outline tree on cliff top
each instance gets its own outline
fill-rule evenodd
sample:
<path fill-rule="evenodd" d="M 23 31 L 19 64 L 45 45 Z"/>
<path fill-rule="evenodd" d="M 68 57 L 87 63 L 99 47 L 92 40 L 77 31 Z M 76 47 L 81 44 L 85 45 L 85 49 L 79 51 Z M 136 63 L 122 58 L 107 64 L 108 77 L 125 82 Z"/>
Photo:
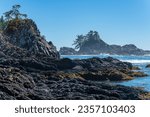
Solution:
<path fill-rule="evenodd" d="M 85 36 L 81 35 L 77 35 L 77 39 L 74 41 L 73 45 L 75 45 L 75 49 L 79 49 L 83 44 L 85 40 Z"/>
<path fill-rule="evenodd" d="M 19 20 L 17 19 L 21 19 L 25 18 L 26 20 L 27 16 L 28 15 L 20 13 L 19 9 L 20 9 L 21 6 L 19 5 L 15 5 L 11 7 L 13 8 L 11 10 L 4 13 L 4 16 L 1 16 L 0 21 L 0 31 L 2 31 L 2 32 L 6 29 L 7 25 L 9 22 L 10 21 L 15 19 Z"/>
<path fill-rule="evenodd" d="M 12 10 L 5 12 L 4 15 L 6 19 L 4 20 L 8 21 L 14 19 L 18 19 L 27 18 L 27 15 L 25 14 L 20 13 L 20 11 L 19 10 L 21 6 L 19 5 L 14 5 L 13 7 L 12 5 Z"/>
<path fill-rule="evenodd" d="M 82 35 L 78 35 L 76 40 L 74 41 L 73 45 L 75 45 L 75 49 L 79 49 L 84 46 L 88 46 L 89 44 L 89 46 L 97 43 L 99 43 L 103 40 L 101 40 L 99 35 L 97 31 L 89 31 L 91 32 L 87 32 L 89 33 L 84 36 Z"/>

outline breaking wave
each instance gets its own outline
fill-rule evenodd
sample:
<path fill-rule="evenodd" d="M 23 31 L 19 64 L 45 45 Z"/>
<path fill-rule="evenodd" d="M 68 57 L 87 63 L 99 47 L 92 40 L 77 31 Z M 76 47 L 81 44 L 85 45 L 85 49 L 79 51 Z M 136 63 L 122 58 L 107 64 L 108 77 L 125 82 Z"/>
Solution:
<path fill-rule="evenodd" d="M 121 61 L 125 62 L 136 63 L 134 64 L 138 63 L 136 64 L 141 63 L 150 63 L 150 60 L 122 60 Z"/>

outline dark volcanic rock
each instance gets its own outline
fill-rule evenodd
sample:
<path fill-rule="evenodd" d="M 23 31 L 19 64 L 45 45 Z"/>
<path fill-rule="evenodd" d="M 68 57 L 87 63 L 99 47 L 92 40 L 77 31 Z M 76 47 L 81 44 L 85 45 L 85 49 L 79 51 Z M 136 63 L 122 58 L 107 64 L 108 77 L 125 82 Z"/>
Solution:
<path fill-rule="evenodd" d="M 50 76 L 46 76 L 41 73 L 28 73 L 18 69 L 16 68 L 8 67 L 6 68 L 0 68 L 0 99 L 21 99 L 25 100 L 25 99 L 29 100 L 30 99 L 35 100 L 56 99 L 88 99 L 93 100 L 98 99 L 96 100 L 105 99 L 144 99 L 141 97 L 149 95 L 148 94 L 148 93 L 141 90 L 127 87 L 123 86 L 117 86 L 109 84 L 92 82 L 83 80 L 75 79 L 65 79 L 51 78 Z"/>
<path fill-rule="evenodd" d="M 40 54 L 44 55 L 49 56 L 52 58 L 58 59 L 59 57 L 59 55 L 57 51 L 55 46 L 52 43 L 48 43 L 45 39 L 45 37 L 40 35 L 40 33 L 36 25 L 32 20 L 28 19 L 20 20 L 14 20 L 16 19 L 9 21 L 7 28 L 4 30 L 4 34 L 8 36 L 7 41 L 12 44 L 18 47 L 25 49 L 32 54 Z"/>
<path fill-rule="evenodd" d="M 102 59 L 98 58 L 94 58 L 79 60 L 71 60 L 67 58 L 62 59 L 57 61 L 52 61 L 58 66 L 56 67 L 60 70 L 55 74 L 53 74 L 54 77 L 63 78 L 72 78 L 89 80 L 94 81 L 117 81 L 130 80 L 134 78 L 135 77 L 143 77 L 148 76 L 142 72 L 137 71 L 133 71 L 131 70 L 135 67 L 130 63 L 124 62 L 119 61 L 119 60 L 108 57 L 109 58 L 104 58 Z"/>
<path fill-rule="evenodd" d="M 19 58 L 17 59 L 21 58 L 28 57 L 32 56 L 30 52 L 29 52 L 24 49 L 18 47 L 12 44 L 7 41 L 8 37 L 5 35 L 1 33 L 0 34 L 0 49 L 1 53 L 0 56 L 1 58 L 5 58 L 6 59 L 10 57 L 13 58 Z"/>
<path fill-rule="evenodd" d="M 146 68 L 150 68 L 150 64 L 149 63 L 146 67 Z"/>
<path fill-rule="evenodd" d="M 14 58 L 5 59 L 1 58 L 0 65 L 0 99 L 25 99 L 29 100 L 30 99 L 34 100 L 57 99 L 98 99 L 96 100 L 105 99 L 150 99 L 148 93 L 139 89 L 131 88 L 129 87 L 112 85 L 111 82 L 105 83 L 92 82 L 96 80 L 100 81 L 105 80 L 124 80 L 123 78 L 127 79 L 128 75 L 123 72 L 124 71 L 129 72 L 132 67 L 131 63 L 124 63 L 116 59 L 110 58 L 103 58 L 105 59 L 96 58 L 81 60 L 75 60 L 65 59 L 46 61 L 35 59 L 30 57 L 25 59 L 12 59 Z M 75 69 L 78 65 L 80 68 Z"/>

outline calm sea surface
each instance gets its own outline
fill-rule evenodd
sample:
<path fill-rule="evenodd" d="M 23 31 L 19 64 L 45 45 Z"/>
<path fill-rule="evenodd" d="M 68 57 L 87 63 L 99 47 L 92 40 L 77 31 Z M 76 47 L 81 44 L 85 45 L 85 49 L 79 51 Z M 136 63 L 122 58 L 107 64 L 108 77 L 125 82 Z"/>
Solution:
<path fill-rule="evenodd" d="M 120 82 L 116 82 L 114 83 L 119 84 L 127 86 L 141 87 L 148 91 L 150 91 L 150 68 L 146 68 L 144 67 L 148 64 L 150 64 L 150 56 L 128 56 L 112 55 L 103 54 L 101 55 L 64 55 L 60 56 L 63 58 L 78 59 L 85 59 L 95 57 L 104 58 L 109 56 L 119 59 L 119 60 L 132 63 L 132 64 L 137 66 L 141 68 L 140 72 L 141 71 L 142 71 L 148 74 L 149 75 L 148 77 L 140 78 L 136 78 L 133 80 Z"/>

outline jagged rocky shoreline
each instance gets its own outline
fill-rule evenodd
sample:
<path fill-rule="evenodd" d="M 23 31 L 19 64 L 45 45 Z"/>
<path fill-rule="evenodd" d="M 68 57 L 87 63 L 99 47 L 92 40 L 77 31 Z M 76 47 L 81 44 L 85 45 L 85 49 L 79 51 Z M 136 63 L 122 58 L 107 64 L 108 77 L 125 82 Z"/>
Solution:
<path fill-rule="evenodd" d="M 110 57 L 101 59 L 99 58 L 94 58 L 82 60 L 72 60 L 65 58 L 61 60 L 59 54 L 57 51 L 55 46 L 51 42 L 47 42 L 45 38 L 41 36 L 39 31 L 35 23 L 30 19 L 15 19 L 10 21 L 9 22 L 7 28 L 2 32 L 0 32 L 0 99 L 12 99 L 17 100 L 21 99 L 26 100 L 34 100 L 57 99 L 133 99 L 149 99 L 149 93 L 138 88 L 134 88 L 117 85 L 113 85 L 110 81 L 115 81 L 130 80 L 137 76 L 141 77 L 147 75 L 140 72 L 131 71 L 136 68 L 131 64 L 126 62 L 122 62 L 116 59 Z"/>
<path fill-rule="evenodd" d="M 124 70 L 128 72 L 130 71 L 129 68 L 130 64 L 124 64 L 119 67 L 115 66 L 113 62 L 108 62 L 110 57 L 103 61 L 111 65 L 115 70 L 106 70 L 109 68 L 105 69 L 101 68 L 102 69 L 102 73 L 98 73 L 96 66 L 89 65 L 89 59 L 84 61 L 82 64 L 81 61 L 73 61 L 68 59 L 54 60 L 48 61 L 31 58 L 19 59 L 13 58 L 5 59 L 1 59 L 0 66 L 0 99 L 14 99 L 21 100 L 19 99 L 26 100 L 34 100 L 57 99 L 98 99 L 96 100 L 105 99 L 133 99 L 131 100 L 140 99 L 149 99 L 149 93 L 140 89 L 136 88 L 132 88 L 118 85 L 113 85 L 107 78 L 112 81 L 129 80 L 133 78 L 130 74 L 128 75 L 118 70 Z M 94 58 L 90 60 L 91 61 L 99 62 L 102 59 L 94 59 Z M 100 65 L 99 70 L 102 66 L 99 64 L 96 65 Z M 79 64 L 83 67 L 79 67 L 78 65 Z M 104 74 L 103 70 L 107 71 Z M 105 82 L 98 82 L 100 81 L 107 81 Z M 71 64 L 65 64 L 69 62 Z M 121 66 L 124 67 L 125 68 L 121 68 Z M 106 64 L 101 64 L 104 65 Z"/>

